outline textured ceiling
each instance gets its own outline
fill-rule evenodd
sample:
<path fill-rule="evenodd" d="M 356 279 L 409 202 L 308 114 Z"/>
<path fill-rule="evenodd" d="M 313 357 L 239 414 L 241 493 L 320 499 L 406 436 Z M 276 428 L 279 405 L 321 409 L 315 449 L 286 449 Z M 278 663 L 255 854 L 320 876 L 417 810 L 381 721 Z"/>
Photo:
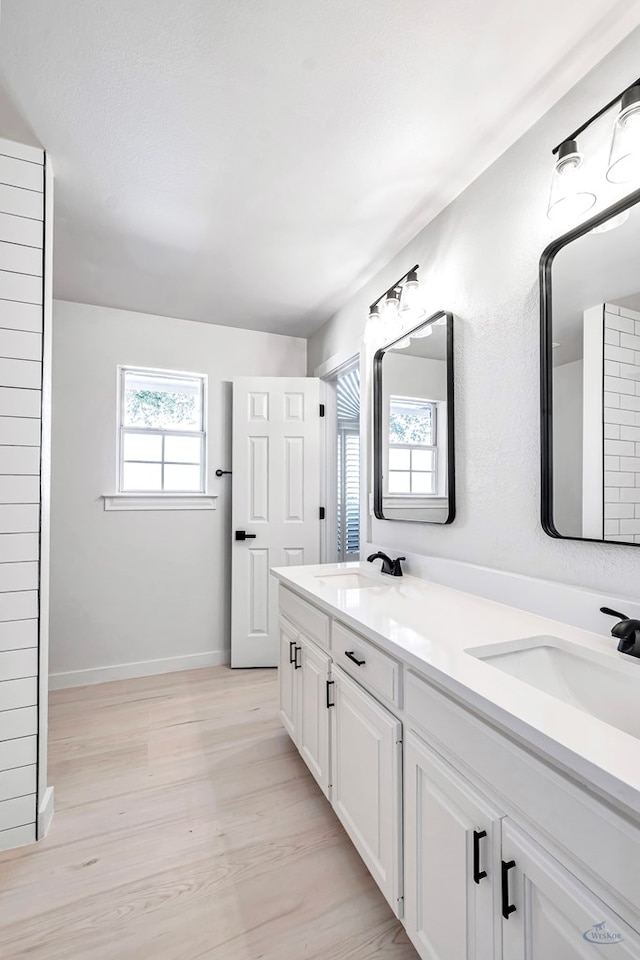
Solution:
<path fill-rule="evenodd" d="M 147 312 L 306 336 L 321 323 L 640 20 L 640 4 L 610 0 L 375 0 L 6 0 L 2 2 L 0 57 L 9 97 L 19 105 L 25 124 L 50 152 L 56 175 L 55 293 L 57 297 Z"/>

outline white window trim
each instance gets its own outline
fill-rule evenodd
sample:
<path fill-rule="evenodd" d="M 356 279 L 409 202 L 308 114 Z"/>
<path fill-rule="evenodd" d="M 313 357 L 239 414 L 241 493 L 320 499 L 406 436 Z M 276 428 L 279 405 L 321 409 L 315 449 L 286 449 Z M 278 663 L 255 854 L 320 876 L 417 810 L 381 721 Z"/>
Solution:
<path fill-rule="evenodd" d="M 208 446 L 207 442 L 208 412 L 208 376 L 202 373 L 170 370 L 161 368 L 149 368 L 124 364 L 117 366 L 116 455 L 116 493 L 103 495 L 104 510 L 189 510 L 216 509 L 217 495 L 208 495 Z M 154 374 L 180 379 L 197 379 L 201 381 L 202 431 L 158 430 L 151 428 L 126 428 L 127 432 L 154 433 L 162 435 L 170 434 L 201 438 L 202 449 L 201 462 L 201 492 L 161 491 L 122 491 L 122 478 L 124 462 L 123 451 L 123 441 L 125 430 L 122 420 L 124 407 L 124 385 L 126 372 L 135 372 L 143 374 Z"/>
<path fill-rule="evenodd" d="M 103 495 L 104 511 L 121 511 L 178 510 L 213 510 L 217 508 L 218 495 L 198 494 L 183 494 L 161 493 L 149 494 L 127 493 Z"/>

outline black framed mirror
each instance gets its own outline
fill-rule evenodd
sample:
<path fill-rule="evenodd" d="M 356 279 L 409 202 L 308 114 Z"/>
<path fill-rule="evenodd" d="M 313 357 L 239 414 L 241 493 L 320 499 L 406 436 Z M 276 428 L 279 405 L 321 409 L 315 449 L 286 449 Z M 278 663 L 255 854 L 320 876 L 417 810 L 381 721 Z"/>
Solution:
<path fill-rule="evenodd" d="M 450 524 L 455 517 L 454 404 L 453 359 L 453 314 L 440 311 L 377 352 L 373 360 L 374 463 L 374 514 L 379 519 Z"/>
<path fill-rule="evenodd" d="M 640 545 L 640 189 L 550 244 L 543 253 L 540 264 L 541 322 L 541 448 L 542 488 L 541 521 L 546 534 L 556 538 Z"/>

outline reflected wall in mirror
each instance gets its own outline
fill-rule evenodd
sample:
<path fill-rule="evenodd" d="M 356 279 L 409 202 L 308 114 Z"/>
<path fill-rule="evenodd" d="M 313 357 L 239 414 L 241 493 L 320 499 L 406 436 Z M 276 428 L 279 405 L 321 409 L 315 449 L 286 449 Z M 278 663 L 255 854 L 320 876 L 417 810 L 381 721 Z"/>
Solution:
<path fill-rule="evenodd" d="M 541 299 L 542 523 L 550 536 L 640 545 L 640 219 L 640 191 L 550 245 L 541 259 Z"/>
<path fill-rule="evenodd" d="M 377 519 L 399 520 L 445 524 L 453 522 L 455 514 L 453 407 L 453 317 L 451 313 L 439 312 L 388 346 L 377 351 L 374 358 L 373 396 L 374 408 L 374 512 Z"/>

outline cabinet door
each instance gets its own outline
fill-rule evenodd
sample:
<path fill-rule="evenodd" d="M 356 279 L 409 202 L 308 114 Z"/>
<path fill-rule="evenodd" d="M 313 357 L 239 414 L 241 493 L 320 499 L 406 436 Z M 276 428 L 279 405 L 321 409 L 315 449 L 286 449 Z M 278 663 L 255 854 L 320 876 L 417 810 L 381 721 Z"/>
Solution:
<path fill-rule="evenodd" d="M 327 683 L 329 676 L 330 658 L 309 640 L 300 635 L 298 661 L 301 665 L 299 684 L 300 708 L 297 744 L 301 755 L 327 797 L 329 794 L 329 746 L 330 724 Z"/>
<path fill-rule="evenodd" d="M 354 682 L 335 664 L 332 669 L 334 707 L 330 711 L 332 722 L 332 804 L 337 815 L 396 915 L 402 916 L 401 839 L 401 722 Z"/>
<path fill-rule="evenodd" d="M 298 713 L 298 693 L 299 685 L 298 678 L 300 659 L 300 646 L 297 633 L 287 622 L 280 618 L 279 623 L 279 667 L 278 671 L 279 687 L 280 716 L 285 729 L 293 741 L 297 743 Z"/>
<path fill-rule="evenodd" d="M 583 884 L 533 840 L 517 828 L 506 818 L 503 822 L 503 917 L 503 940 L 504 960 L 587 960 L 603 956 L 603 952 L 617 960 L 636 960 L 640 955 L 640 937 Z"/>
<path fill-rule="evenodd" d="M 498 888 L 500 857 L 500 816 L 475 789 L 412 731 L 405 737 L 404 768 L 405 925 L 409 936 L 423 960 L 491 960 L 499 955 L 500 926 L 495 892 Z"/>

